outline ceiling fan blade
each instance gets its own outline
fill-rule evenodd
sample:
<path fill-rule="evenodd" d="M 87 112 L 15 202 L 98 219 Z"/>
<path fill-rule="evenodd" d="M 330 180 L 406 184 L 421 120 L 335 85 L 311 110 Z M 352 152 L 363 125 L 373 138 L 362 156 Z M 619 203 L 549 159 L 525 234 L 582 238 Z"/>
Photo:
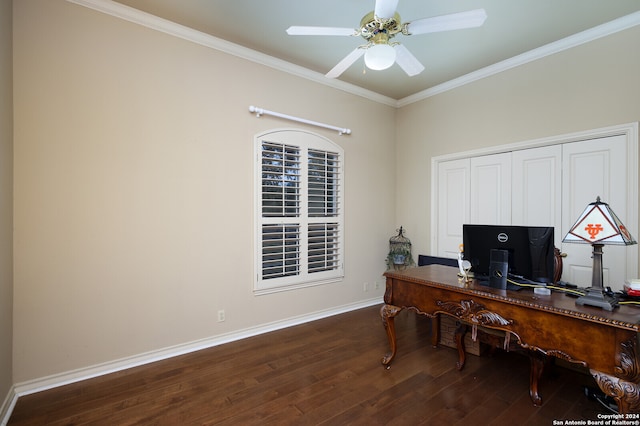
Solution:
<path fill-rule="evenodd" d="M 402 44 L 394 45 L 396 52 L 396 61 L 401 68 L 410 76 L 414 76 L 421 73 L 425 68 L 409 50 Z"/>
<path fill-rule="evenodd" d="M 388 19 L 393 17 L 396 11 L 398 0 L 376 0 L 374 11 L 374 15 L 380 18 L 384 19 Z"/>
<path fill-rule="evenodd" d="M 357 48 L 354 50 L 337 64 L 337 65 L 326 74 L 326 77 L 331 78 L 337 78 L 358 59 L 365 53 L 365 50 L 361 48 Z"/>
<path fill-rule="evenodd" d="M 407 24 L 407 29 L 410 34 L 420 34 L 437 32 L 460 29 L 478 27 L 482 25 L 488 16 L 483 8 L 469 11 L 416 20 Z"/>
<path fill-rule="evenodd" d="M 356 35 L 356 31 L 350 28 L 330 27 L 299 26 L 290 26 L 286 31 L 288 35 L 318 35 L 341 36 L 351 36 Z"/>

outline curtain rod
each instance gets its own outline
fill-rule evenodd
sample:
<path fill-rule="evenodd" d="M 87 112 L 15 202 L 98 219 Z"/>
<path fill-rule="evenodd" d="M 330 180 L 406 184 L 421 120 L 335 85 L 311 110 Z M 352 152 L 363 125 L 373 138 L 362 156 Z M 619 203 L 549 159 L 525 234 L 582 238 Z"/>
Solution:
<path fill-rule="evenodd" d="M 262 115 L 269 115 L 289 120 L 307 124 L 325 128 L 338 131 L 340 136 L 345 135 L 351 135 L 351 129 L 343 128 L 313 121 L 284 114 L 259 108 L 254 106 L 250 106 L 249 111 L 256 114 L 257 119 Z"/>

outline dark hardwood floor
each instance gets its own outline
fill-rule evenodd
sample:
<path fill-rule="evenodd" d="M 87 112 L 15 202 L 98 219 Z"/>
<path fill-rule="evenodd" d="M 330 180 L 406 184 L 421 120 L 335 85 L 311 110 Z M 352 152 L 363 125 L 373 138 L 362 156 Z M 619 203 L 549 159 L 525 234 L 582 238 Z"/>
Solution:
<path fill-rule="evenodd" d="M 390 369 L 385 371 L 380 362 L 389 344 L 376 306 L 204 350 L 19 398 L 8 425 L 79 425 L 84 424 L 129 425 L 135 424 L 150 425 L 266 425 L 270 424 L 333 425 L 353 424 L 372 425 L 552 425 L 554 420 L 596 420 L 597 414 L 606 412 L 598 403 L 586 398 L 583 385 L 596 386 L 589 375 L 556 366 L 544 376 L 541 386 L 543 407 L 534 407 L 528 395 L 529 368 L 527 359 L 518 353 L 498 351 L 494 356 L 468 356 L 464 371 L 456 371 L 457 351 L 446 347 L 433 348 L 430 344 L 430 319 L 411 312 L 402 312 L 396 319 L 399 352 Z"/>

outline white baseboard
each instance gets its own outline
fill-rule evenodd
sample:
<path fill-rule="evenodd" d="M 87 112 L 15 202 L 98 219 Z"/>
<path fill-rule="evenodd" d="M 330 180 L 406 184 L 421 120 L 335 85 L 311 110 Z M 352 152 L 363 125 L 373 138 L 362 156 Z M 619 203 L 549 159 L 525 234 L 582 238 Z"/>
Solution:
<path fill-rule="evenodd" d="M 0 407 L 0 426 L 7 426 L 10 416 L 17 401 L 18 397 L 14 387 L 12 387 L 6 397 L 3 403 Z"/>
<path fill-rule="evenodd" d="M 24 382 L 14 385 L 13 397 L 7 396 L 13 402 L 7 409 L 6 421 L 7 421 L 18 397 L 115 372 L 207 348 L 270 332 L 347 312 L 383 303 L 381 296 L 373 299 L 361 301 L 291 318 L 204 339 L 161 349 L 88 367 L 49 376 Z"/>

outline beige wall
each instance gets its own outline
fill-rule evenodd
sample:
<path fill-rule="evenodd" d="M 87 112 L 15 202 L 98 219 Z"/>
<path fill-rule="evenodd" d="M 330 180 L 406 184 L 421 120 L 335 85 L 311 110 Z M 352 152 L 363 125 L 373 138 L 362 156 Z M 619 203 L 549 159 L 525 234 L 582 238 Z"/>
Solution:
<path fill-rule="evenodd" d="M 430 233 L 430 161 L 432 156 L 631 122 L 640 120 L 640 54 L 637 48 L 640 29 L 634 28 L 396 110 L 392 108 L 71 4 L 61 0 L 21 0 L 14 5 L 15 240 L 14 245 L 14 382 L 19 383 L 319 311 L 380 297 L 382 292 L 363 292 L 363 283 L 381 280 L 388 239 L 399 224 L 405 226 L 417 252 L 428 253 Z M 252 293 L 253 162 L 252 136 L 270 128 L 299 127 L 283 120 L 249 114 L 248 105 L 253 105 L 354 129 L 352 136 L 340 137 L 330 131 L 311 129 L 344 146 L 346 162 L 346 275 L 343 283 L 256 297 Z M 227 321 L 218 324 L 216 310 L 225 308 Z"/>
<path fill-rule="evenodd" d="M 12 0 L 0 0 L 0 402 L 12 387 L 12 303 L 13 299 L 12 256 L 12 216 L 13 206 L 12 201 L 13 147 L 12 80 Z M 0 419 L 3 412 L 0 405 Z"/>
<path fill-rule="evenodd" d="M 382 297 L 382 290 L 363 292 L 363 283 L 381 281 L 388 240 L 393 233 L 395 109 L 84 8 L 61 0 L 21 0 L 14 5 L 15 73 L 15 228 L 14 381 L 19 383 L 290 318 Z M 325 136 L 344 147 L 346 163 L 346 277 L 340 283 L 256 297 L 252 294 L 253 226 L 253 135 L 268 129 L 302 127 L 280 119 L 249 114 L 249 104 L 353 129 L 353 135 L 339 137 L 336 132 L 304 127 Z M 226 322 L 217 322 L 217 310 L 226 310 Z"/>
<path fill-rule="evenodd" d="M 431 157 L 475 149 L 531 140 L 640 121 L 640 51 L 638 43 L 640 39 L 640 27 L 635 27 L 516 68 L 404 107 L 398 112 L 397 131 L 397 221 L 413 231 L 413 243 L 419 253 L 430 253 L 430 215 Z"/>

